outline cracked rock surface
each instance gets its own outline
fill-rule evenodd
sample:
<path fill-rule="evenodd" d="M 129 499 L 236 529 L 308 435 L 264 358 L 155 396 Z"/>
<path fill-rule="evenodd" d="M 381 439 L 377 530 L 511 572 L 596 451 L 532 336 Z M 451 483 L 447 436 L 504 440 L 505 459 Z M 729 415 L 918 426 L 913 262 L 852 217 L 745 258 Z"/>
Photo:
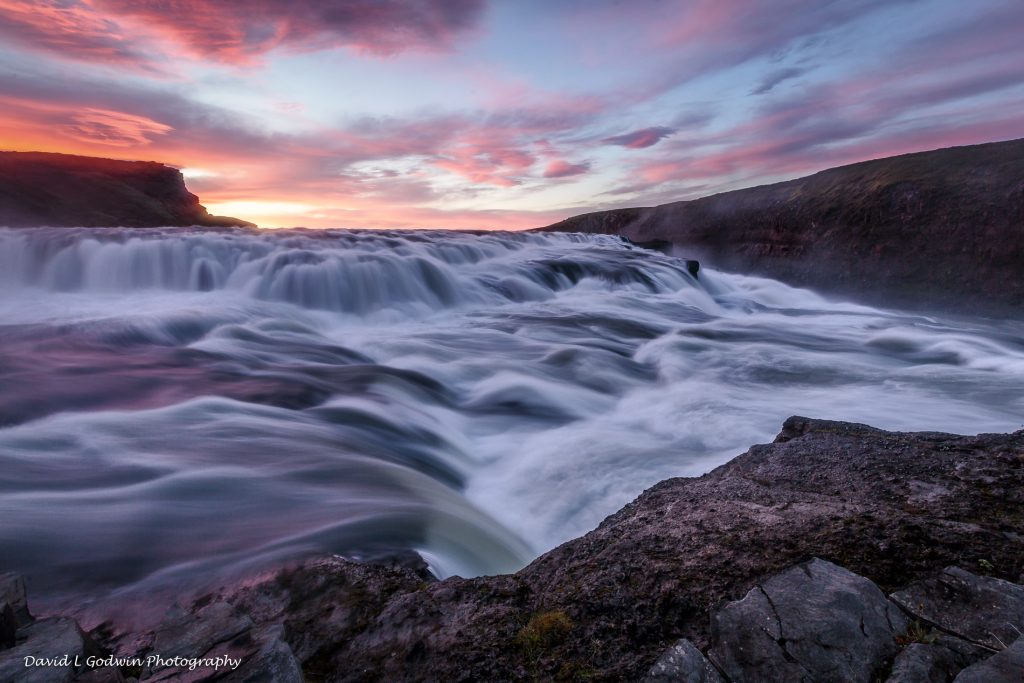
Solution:
<path fill-rule="evenodd" d="M 906 631 L 906 618 L 871 581 L 826 561 L 815 558 L 774 576 L 750 591 L 746 597 L 726 607 L 713 616 L 713 646 L 709 653 L 711 660 L 735 683 L 776 680 L 781 681 L 852 681 L 870 683 L 876 671 L 898 651 L 896 636 Z"/>
<path fill-rule="evenodd" d="M 991 577 L 978 576 L 956 567 L 949 567 L 937 576 L 918 582 L 892 595 L 892 599 L 908 612 L 933 624 L 944 631 L 991 649 L 1002 649 L 1024 634 L 1024 586 Z"/>

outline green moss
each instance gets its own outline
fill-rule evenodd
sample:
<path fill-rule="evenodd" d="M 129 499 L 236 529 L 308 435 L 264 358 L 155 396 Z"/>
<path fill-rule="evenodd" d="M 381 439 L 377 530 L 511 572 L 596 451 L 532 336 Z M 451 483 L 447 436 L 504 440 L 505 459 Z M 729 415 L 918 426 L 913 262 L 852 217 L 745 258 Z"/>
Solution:
<path fill-rule="evenodd" d="M 916 620 L 908 625 L 907 631 L 904 635 L 897 636 L 896 641 L 901 646 L 906 646 L 913 643 L 930 644 L 934 642 L 937 638 L 937 634 L 931 629 L 920 622 Z"/>
<path fill-rule="evenodd" d="M 538 655 L 545 650 L 555 647 L 563 643 L 575 625 L 569 616 L 563 611 L 547 611 L 538 613 L 532 616 L 527 624 L 518 633 L 516 637 L 516 643 L 528 654 Z"/>

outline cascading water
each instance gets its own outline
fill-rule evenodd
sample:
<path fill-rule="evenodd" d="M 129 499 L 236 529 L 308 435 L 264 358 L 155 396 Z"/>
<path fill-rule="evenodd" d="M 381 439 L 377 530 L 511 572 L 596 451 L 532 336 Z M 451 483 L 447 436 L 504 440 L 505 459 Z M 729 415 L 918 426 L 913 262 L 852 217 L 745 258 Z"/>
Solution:
<path fill-rule="evenodd" d="M 606 236 L 417 232 L 0 229 L 0 569 L 23 571 L 41 589 L 82 595 L 145 582 L 185 582 L 223 570 L 325 551 L 358 557 L 416 548 L 441 575 L 512 571 L 551 546 L 585 532 L 652 484 L 667 477 L 699 474 L 773 435 L 790 414 L 867 422 L 881 427 L 969 432 L 1018 430 L 1024 414 L 1024 326 L 1016 322 L 953 320 L 837 303 L 774 281 L 704 270 L 696 280 L 681 261 Z"/>

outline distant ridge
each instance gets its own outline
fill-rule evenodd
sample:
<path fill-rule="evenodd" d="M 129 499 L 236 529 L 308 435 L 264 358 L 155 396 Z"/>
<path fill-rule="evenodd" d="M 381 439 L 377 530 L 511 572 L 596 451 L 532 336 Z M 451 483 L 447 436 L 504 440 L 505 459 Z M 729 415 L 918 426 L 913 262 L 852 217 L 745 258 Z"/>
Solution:
<path fill-rule="evenodd" d="M 0 226 L 17 227 L 49 226 L 118 227 L 198 226 L 215 227 L 243 226 L 256 227 L 251 223 L 235 218 L 212 216 L 187 189 L 179 170 L 159 163 L 147 161 L 128 161 L 42 152 L 0 152 Z"/>
<path fill-rule="evenodd" d="M 898 306 L 996 312 L 1024 308 L 1024 139 L 909 154 L 837 167 L 804 178 L 648 208 L 628 208 L 574 216 L 541 230 L 618 234 L 639 242 L 663 240 L 714 267 L 781 279 L 792 284 Z"/>

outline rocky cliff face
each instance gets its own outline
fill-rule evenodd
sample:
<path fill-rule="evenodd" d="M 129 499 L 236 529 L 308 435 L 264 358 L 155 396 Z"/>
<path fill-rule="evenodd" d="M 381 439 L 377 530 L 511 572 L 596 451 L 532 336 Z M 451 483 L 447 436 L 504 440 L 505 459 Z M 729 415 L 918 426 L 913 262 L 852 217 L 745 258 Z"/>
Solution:
<path fill-rule="evenodd" d="M 154 162 L 133 162 L 59 154 L 27 152 L 0 152 L 0 226 L 17 227 L 53 226 L 112 227 L 205 226 L 214 227 L 254 225 L 235 218 L 212 216 L 200 205 L 198 197 L 188 191 L 179 170 Z"/>
<path fill-rule="evenodd" d="M 1024 303 L 1024 139 L 899 156 L 830 169 L 805 178 L 649 208 L 630 208 L 576 216 L 543 229 L 618 234 L 637 241 L 667 240 L 711 266 L 777 278 L 793 284 L 856 297 L 875 303 L 926 308 L 1020 310 Z"/>
<path fill-rule="evenodd" d="M 433 581 L 415 559 L 382 565 L 323 558 L 174 607 L 158 628 L 142 633 L 118 633 L 106 625 L 86 635 L 62 617 L 30 622 L 22 588 L 12 579 L 0 580 L 0 614 L 6 614 L 8 650 L 0 642 L 0 673 L 18 671 L 18 653 L 52 651 L 35 633 L 59 633 L 66 649 L 207 660 L 188 680 L 363 681 L 629 681 L 887 681 L 1015 681 L 1024 663 L 1024 588 L 1019 585 L 1024 564 L 1024 433 L 967 437 L 934 433 L 891 433 L 856 424 L 790 418 L 773 444 L 758 446 L 702 477 L 671 479 L 654 486 L 587 535 L 556 548 L 514 575 Z M 98 673 L 66 671 L 67 678 L 127 674 L 146 680 L 177 680 L 178 669 L 158 664 Z M 244 662 L 238 670 L 213 669 L 221 657 Z"/>

